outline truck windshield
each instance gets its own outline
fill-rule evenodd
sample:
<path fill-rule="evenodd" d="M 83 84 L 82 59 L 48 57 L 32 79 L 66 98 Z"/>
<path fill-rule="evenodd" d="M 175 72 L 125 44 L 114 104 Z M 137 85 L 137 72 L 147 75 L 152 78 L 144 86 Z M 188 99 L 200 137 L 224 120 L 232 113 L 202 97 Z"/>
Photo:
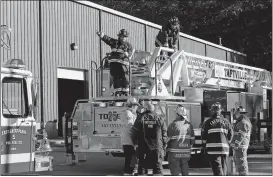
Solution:
<path fill-rule="evenodd" d="M 2 112 L 4 117 L 7 118 L 24 118 L 28 116 L 29 112 L 28 100 L 27 95 L 27 87 L 26 80 L 22 78 L 5 77 L 2 82 Z"/>

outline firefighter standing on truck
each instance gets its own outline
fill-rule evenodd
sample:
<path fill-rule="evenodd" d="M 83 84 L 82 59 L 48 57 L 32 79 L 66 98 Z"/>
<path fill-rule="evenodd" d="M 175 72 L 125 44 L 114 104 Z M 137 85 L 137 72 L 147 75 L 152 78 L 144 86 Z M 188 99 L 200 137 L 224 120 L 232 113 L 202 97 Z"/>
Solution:
<path fill-rule="evenodd" d="M 179 20 L 176 16 L 172 16 L 168 21 L 167 25 L 163 26 L 156 37 L 155 46 L 158 47 L 168 47 L 173 49 L 176 50 L 178 49 L 179 34 L 180 28 Z"/>
<path fill-rule="evenodd" d="M 155 109 L 154 105 L 149 101 L 146 106 L 146 111 L 142 114 L 140 114 L 141 118 L 136 120 L 133 128 L 133 132 L 134 142 L 137 142 L 138 148 L 138 157 L 139 161 L 138 168 L 138 175 L 145 175 L 145 168 L 153 168 L 153 175 L 163 175 L 163 168 L 162 163 L 164 156 L 164 150 L 167 144 L 167 129 L 165 121 L 159 116 L 155 113 Z"/>
<path fill-rule="evenodd" d="M 229 143 L 231 139 L 232 135 L 232 128 L 230 122 L 226 119 L 225 119 L 221 113 L 223 110 L 221 105 L 218 101 L 216 103 L 212 105 L 211 110 L 212 115 L 211 116 L 204 124 L 203 128 L 202 129 L 202 135 L 203 143 L 205 144 L 207 153 L 209 157 L 209 159 L 213 172 L 214 176 L 226 176 L 227 172 L 227 159 L 229 152 Z"/>
<path fill-rule="evenodd" d="M 124 171 L 124 175 L 132 175 L 133 171 L 133 167 L 131 167 L 131 162 L 135 153 L 134 142 L 133 144 L 132 137 L 132 128 L 136 119 L 137 115 L 136 111 L 139 105 L 139 104 L 135 98 L 129 98 L 127 101 L 127 105 L 128 107 L 123 113 L 121 117 L 121 121 L 122 121 L 124 125 L 123 130 L 121 133 L 121 144 L 122 144 L 125 157 Z"/>
<path fill-rule="evenodd" d="M 190 123 L 187 118 L 187 109 L 182 106 L 178 105 L 176 112 L 177 116 L 175 120 L 169 125 L 167 132 L 167 134 L 170 140 L 169 139 L 167 150 L 168 148 L 168 158 L 169 166 L 171 174 L 176 176 L 180 174 L 180 172 L 183 176 L 187 176 L 189 175 L 189 171 L 188 162 L 190 160 L 191 152 L 191 148 L 194 143 L 195 136 L 194 133 L 193 127 Z"/>
<path fill-rule="evenodd" d="M 97 34 L 105 43 L 111 47 L 111 54 L 109 58 L 110 68 L 110 73 L 113 78 L 113 85 L 115 90 L 115 94 L 118 95 L 119 92 L 124 92 L 126 96 L 127 95 L 129 91 L 129 58 L 132 54 L 133 48 L 132 50 L 132 45 L 128 42 L 127 41 L 129 34 L 125 29 L 121 29 L 118 34 L 118 39 L 114 39 L 108 36 L 101 32 L 97 32 Z"/>
<path fill-rule="evenodd" d="M 247 113 L 244 108 L 241 106 L 235 110 L 234 117 L 236 120 L 236 122 L 234 126 L 234 135 L 231 142 L 231 146 L 233 149 L 233 153 L 235 165 L 238 172 L 240 176 L 247 176 L 248 174 L 247 152 L 250 140 L 251 133 L 252 129 L 252 125 L 249 119 L 245 114 Z"/>

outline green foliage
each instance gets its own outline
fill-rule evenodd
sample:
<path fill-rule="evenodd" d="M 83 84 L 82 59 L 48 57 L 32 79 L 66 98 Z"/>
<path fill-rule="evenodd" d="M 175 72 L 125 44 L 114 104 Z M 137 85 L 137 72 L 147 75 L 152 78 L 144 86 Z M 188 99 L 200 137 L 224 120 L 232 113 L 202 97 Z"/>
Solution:
<path fill-rule="evenodd" d="M 92 0 L 94 2 L 102 5 L 131 15 L 149 21 L 162 25 L 165 24 L 169 16 L 174 15 L 178 16 L 181 24 L 181 31 L 187 34 L 198 37 L 202 39 L 210 41 L 214 43 L 219 43 L 219 37 L 222 37 L 222 45 L 247 54 L 247 60 L 246 64 L 266 69 L 272 71 L 272 0 L 133 0 Z"/>

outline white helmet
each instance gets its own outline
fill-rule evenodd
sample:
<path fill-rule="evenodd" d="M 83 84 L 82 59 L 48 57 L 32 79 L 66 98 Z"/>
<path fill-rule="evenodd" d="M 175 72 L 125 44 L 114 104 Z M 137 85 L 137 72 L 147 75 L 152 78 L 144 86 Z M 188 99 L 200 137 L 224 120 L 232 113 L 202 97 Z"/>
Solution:
<path fill-rule="evenodd" d="M 176 112 L 178 115 L 186 118 L 187 114 L 187 109 L 182 106 L 178 106 L 176 110 Z"/>
<path fill-rule="evenodd" d="M 132 97 L 130 98 L 128 98 L 127 103 L 128 106 L 136 105 L 140 106 L 140 105 L 137 100 L 136 98 Z"/>

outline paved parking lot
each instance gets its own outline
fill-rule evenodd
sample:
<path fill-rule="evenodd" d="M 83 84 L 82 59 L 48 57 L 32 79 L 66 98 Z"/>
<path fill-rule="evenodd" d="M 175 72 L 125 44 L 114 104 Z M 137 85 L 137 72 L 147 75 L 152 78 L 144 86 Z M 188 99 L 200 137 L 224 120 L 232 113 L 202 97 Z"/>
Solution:
<path fill-rule="evenodd" d="M 123 167 L 124 159 L 120 157 L 114 157 L 110 155 L 105 155 L 105 153 L 91 153 L 87 154 L 87 162 L 81 162 L 77 165 L 72 166 L 66 164 L 65 158 L 65 154 L 63 148 L 54 148 L 54 152 L 51 153 L 54 157 L 54 171 L 50 172 L 41 172 L 37 173 L 36 171 L 33 175 L 51 175 L 66 176 L 75 175 L 79 176 L 102 175 L 106 176 L 111 175 L 122 175 L 122 171 Z M 249 155 L 249 161 L 250 175 L 265 175 L 272 176 L 272 156 L 264 154 L 264 155 Z M 210 168 L 191 167 L 190 170 L 190 175 L 198 176 L 201 175 L 213 175 Z M 164 169 L 164 175 L 170 175 L 169 169 Z M 197 161 L 192 163 L 198 163 L 197 159 Z"/>

